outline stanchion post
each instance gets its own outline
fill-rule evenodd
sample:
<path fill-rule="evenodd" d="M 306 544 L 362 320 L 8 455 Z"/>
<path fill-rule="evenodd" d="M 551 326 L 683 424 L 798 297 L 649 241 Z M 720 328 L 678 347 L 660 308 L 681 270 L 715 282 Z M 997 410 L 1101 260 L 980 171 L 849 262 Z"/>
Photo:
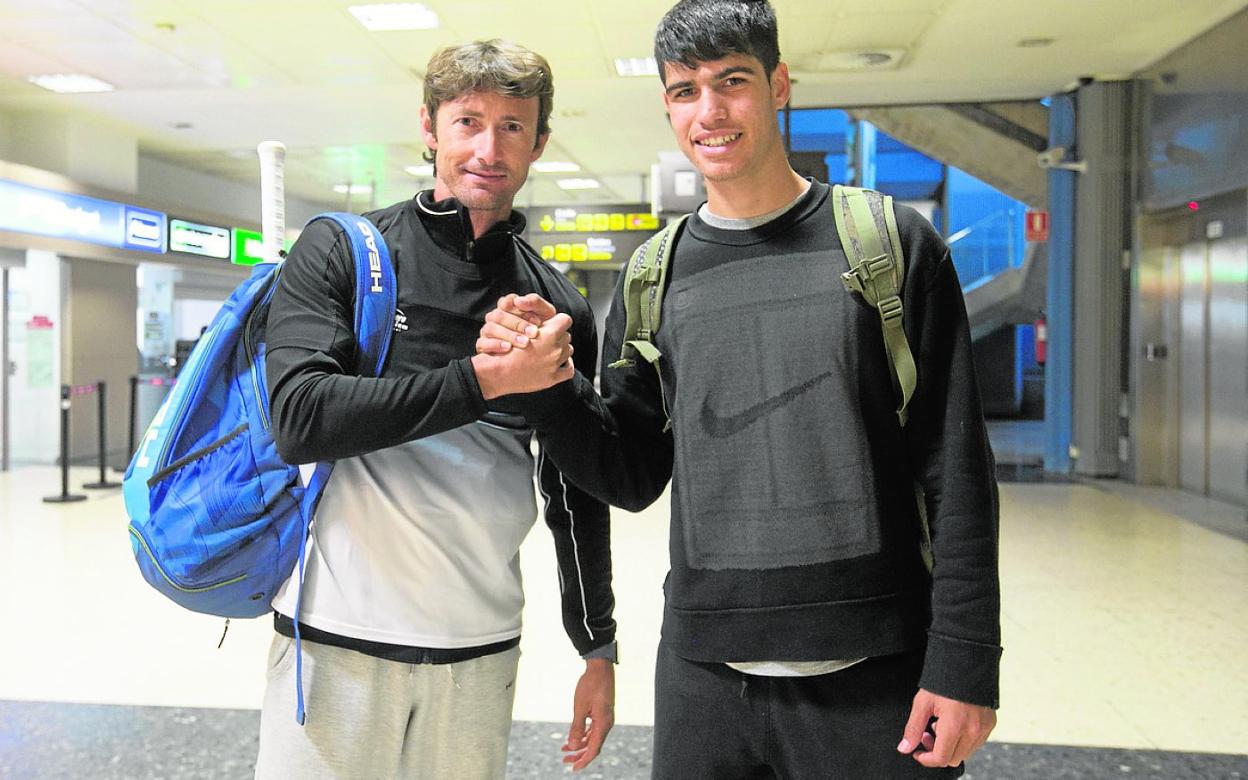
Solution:
<path fill-rule="evenodd" d="M 127 458 L 133 458 L 135 451 L 135 443 L 137 416 L 137 398 L 139 378 L 135 375 L 130 375 L 129 380 L 130 393 L 129 400 L 129 413 L 128 440 Z"/>
<path fill-rule="evenodd" d="M 98 455 L 99 481 L 91 483 L 84 483 L 82 487 L 86 489 L 100 489 L 120 487 L 121 483 L 108 480 L 106 474 L 107 442 L 107 429 L 106 425 L 107 415 L 107 383 L 103 381 L 97 381 L 96 390 L 98 398 L 98 414 L 99 448 Z"/>
<path fill-rule="evenodd" d="M 86 496 L 79 494 L 69 494 L 68 489 L 69 447 L 70 403 L 70 387 L 62 384 L 60 397 L 61 415 L 61 481 L 62 491 L 60 495 L 44 497 L 42 501 L 50 503 L 60 503 L 73 502 L 85 500 Z"/>

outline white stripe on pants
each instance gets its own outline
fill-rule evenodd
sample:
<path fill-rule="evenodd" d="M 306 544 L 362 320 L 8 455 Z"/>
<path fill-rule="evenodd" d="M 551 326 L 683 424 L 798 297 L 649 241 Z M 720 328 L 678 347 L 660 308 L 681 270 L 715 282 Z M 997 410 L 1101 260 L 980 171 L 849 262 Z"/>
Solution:
<path fill-rule="evenodd" d="M 277 634 L 270 648 L 267 685 L 262 713 L 256 778 L 417 778 L 433 780 L 490 780 L 504 777 L 519 648 L 454 664 L 408 664 L 380 659 L 349 650 L 307 641 L 302 642 L 306 725 L 296 723 L 295 656 L 293 639 Z"/>

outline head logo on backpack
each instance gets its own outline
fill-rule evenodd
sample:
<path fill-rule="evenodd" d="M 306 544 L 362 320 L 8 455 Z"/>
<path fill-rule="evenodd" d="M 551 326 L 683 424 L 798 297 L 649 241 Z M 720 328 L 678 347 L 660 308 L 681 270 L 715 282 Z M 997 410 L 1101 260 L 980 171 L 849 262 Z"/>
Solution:
<path fill-rule="evenodd" d="M 309 523 L 333 463 L 319 463 L 305 485 L 298 467 L 279 458 L 272 436 L 265 372 L 266 317 L 281 267 L 280 263 L 261 263 L 223 305 L 191 353 L 174 386 L 150 424 L 126 472 L 122 485 L 131 542 L 140 570 L 149 584 L 180 605 L 197 612 L 226 617 L 256 617 L 269 612 L 271 597 L 302 561 Z M 345 230 L 356 266 L 355 324 L 361 375 L 378 376 L 390 343 L 396 301 L 395 276 L 383 238 L 371 221 L 355 215 L 329 212 L 313 219 L 331 219 Z"/>

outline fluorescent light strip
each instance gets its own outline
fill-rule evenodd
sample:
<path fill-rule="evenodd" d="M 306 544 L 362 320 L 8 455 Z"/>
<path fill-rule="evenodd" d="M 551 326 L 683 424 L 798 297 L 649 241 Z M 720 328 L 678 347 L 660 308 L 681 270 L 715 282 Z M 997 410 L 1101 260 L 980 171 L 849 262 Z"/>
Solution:
<path fill-rule="evenodd" d="M 334 192 L 340 194 L 364 194 L 371 193 L 372 189 L 371 185 L 361 184 L 338 184 L 333 187 Z"/>
<path fill-rule="evenodd" d="M 552 161 L 539 161 L 532 164 L 532 169 L 540 173 L 570 173 L 580 171 L 580 166 L 574 162 Z"/>
<path fill-rule="evenodd" d="M 658 76 L 658 70 L 657 63 L 653 57 L 643 57 L 639 58 L 618 58 L 614 60 L 617 74 L 623 77 L 633 77 Z"/>
<path fill-rule="evenodd" d="M 561 179 L 557 180 L 557 185 L 564 190 L 580 190 L 597 189 L 601 187 L 600 183 L 597 179 L 587 178 L 570 178 L 568 179 Z"/>
<path fill-rule="evenodd" d="M 421 178 L 432 178 L 434 175 L 434 167 L 430 164 L 418 165 L 407 166 L 404 168 L 405 172 L 414 177 Z"/>
<path fill-rule="evenodd" d="M 439 28 L 440 23 L 437 13 L 429 7 L 419 3 L 386 3 L 349 6 L 348 11 L 367 29 L 373 31 L 422 30 Z"/>
<path fill-rule="evenodd" d="M 97 93 L 114 91 L 115 87 L 111 84 L 84 74 L 51 74 L 27 77 L 29 82 L 47 90 L 58 93 L 67 94 Z"/>

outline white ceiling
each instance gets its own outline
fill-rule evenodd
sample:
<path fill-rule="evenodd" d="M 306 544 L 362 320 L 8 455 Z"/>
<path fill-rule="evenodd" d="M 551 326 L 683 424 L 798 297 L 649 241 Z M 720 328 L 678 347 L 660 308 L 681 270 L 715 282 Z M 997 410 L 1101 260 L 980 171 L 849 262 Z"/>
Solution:
<path fill-rule="evenodd" d="M 643 177 L 661 149 L 674 148 L 661 109 L 658 78 L 624 79 L 614 74 L 613 59 L 649 55 L 654 25 L 672 0 L 425 0 L 442 18 L 440 30 L 368 33 L 346 10 L 346 0 L 0 0 L 0 113 L 71 112 L 121 126 L 138 138 L 141 152 L 205 172 L 256 181 L 255 147 L 260 140 L 281 139 L 288 145 L 287 192 L 314 202 L 339 203 L 333 184 L 376 182 L 378 205 L 405 198 L 425 184 L 402 171 L 422 161 L 417 124 L 422 69 L 435 47 L 472 38 L 506 37 L 535 49 L 549 58 L 556 78 L 554 132 L 545 159 L 576 161 L 605 188 L 579 195 L 556 188 L 553 174 L 534 174 L 518 202 L 538 204 L 644 200 Z M 782 52 L 796 76 L 794 107 L 973 101 L 1043 97 L 1084 76 L 1111 78 L 1131 75 L 1243 8 L 1248 0 L 776 0 Z M 863 49 L 904 49 L 899 68 L 868 72 L 816 72 L 827 53 Z M 25 82 L 30 74 L 82 72 L 117 85 L 115 93 L 56 96 Z M 1052 45 L 1036 49 L 1017 46 L 1029 38 L 1053 38 Z"/>

